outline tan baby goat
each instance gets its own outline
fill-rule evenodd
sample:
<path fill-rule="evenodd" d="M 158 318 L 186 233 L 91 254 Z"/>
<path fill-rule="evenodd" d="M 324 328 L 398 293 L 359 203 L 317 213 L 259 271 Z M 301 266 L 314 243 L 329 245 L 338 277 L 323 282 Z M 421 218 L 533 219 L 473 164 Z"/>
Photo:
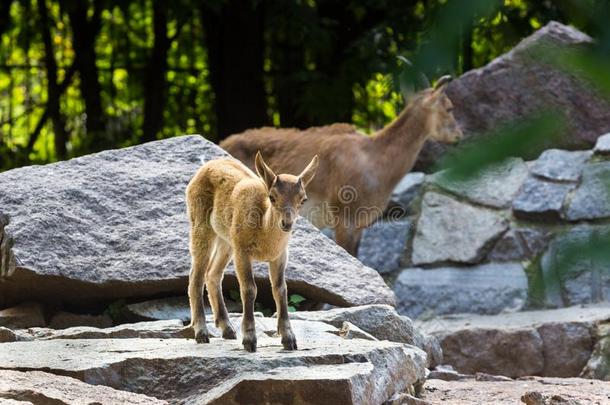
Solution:
<path fill-rule="evenodd" d="M 216 326 L 220 328 L 224 339 L 236 339 L 235 331 L 230 323 L 222 292 L 222 280 L 225 267 L 233 256 L 240 289 L 241 299 L 243 303 L 242 342 L 247 351 L 255 352 L 257 347 L 254 314 L 254 307 L 257 291 L 252 269 L 252 260 L 269 262 L 269 274 L 278 317 L 278 332 L 285 350 L 297 350 L 297 343 L 288 318 L 287 289 L 284 274 L 288 258 L 288 245 L 293 224 L 306 197 L 306 187 L 314 176 L 318 165 L 318 159 L 316 155 L 299 176 L 284 174 L 276 175 L 266 164 L 259 152 L 255 159 L 255 166 L 258 176 L 243 164 L 235 160 L 221 159 L 208 162 L 201 167 L 187 187 L 186 197 L 190 227 L 190 246 L 192 265 L 188 289 L 191 312 L 191 325 L 198 343 L 209 343 L 205 318 L 203 294 L 205 284 L 214 315 Z"/>

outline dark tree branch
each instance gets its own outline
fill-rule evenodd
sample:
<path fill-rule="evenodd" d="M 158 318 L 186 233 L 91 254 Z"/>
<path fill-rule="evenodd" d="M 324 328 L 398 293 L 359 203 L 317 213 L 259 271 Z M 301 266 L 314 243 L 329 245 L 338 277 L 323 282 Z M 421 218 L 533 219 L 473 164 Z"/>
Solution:
<path fill-rule="evenodd" d="M 153 1 L 153 20 L 154 42 L 146 74 L 145 85 L 144 116 L 143 131 L 139 141 L 144 142 L 156 140 L 158 132 L 163 128 L 163 114 L 165 107 L 167 87 L 166 78 L 168 64 L 167 57 L 168 52 L 171 45 L 171 41 L 167 33 L 167 27 L 169 7 L 166 0 Z"/>
<path fill-rule="evenodd" d="M 25 149 L 25 153 L 28 154 L 33 150 L 34 145 L 38 138 L 42 129 L 51 115 L 48 104 L 47 104 L 43 113 L 30 137 L 27 145 Z M 58 85 L 58 91 L 60 96 L 64 93 L 70 84 L 74 76 L 77 71 L 76 65 L 74 62 L 67 71 L 63 81 Z"/>
<path fill-rule="evenodd" d="M 55 148 L 58 158 L 64 160 L 67 156 L 67 148 L 68 134 L 65 127 L 65 121 L 60 111 L 60 97 L 59 86 L 57 80 L 57 66 L 50 29 L 51 25 L 46 4 L 46 0 L 38 0 L 37 3 L 40 20 L 40 24 L 45 51 L 44 59 L 47 73 L 47 110 L 53 122 Z"/>

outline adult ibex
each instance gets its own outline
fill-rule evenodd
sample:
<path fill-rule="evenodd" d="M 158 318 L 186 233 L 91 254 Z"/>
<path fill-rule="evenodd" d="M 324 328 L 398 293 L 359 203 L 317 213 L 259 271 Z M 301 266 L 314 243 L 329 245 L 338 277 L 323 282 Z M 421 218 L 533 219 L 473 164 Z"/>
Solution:
<path fill-rule="evenodd" d="M 254 308 L 257 290 L 252 271 L 251 262 L 257 260 L 269 262 L 269 274 L 278 317 L 278 332 L 285 350 L 297 350 L 297 343 L 288 318 L 287 289 L 284 274 L 288 258 L 288 243 L 291 236 L 292 226 L 298 215 L 299 209 L 306 200 L 306 188 L 314 176 L 318 165 L 318 159 L 316 155 L 299 176 L 284 174 L 276 175 L 264 162 L 258 153 L 255 159 L 255 166 L 258 176 L 240 162 L 230 159 L 221 159 L 209 161 L 200 168 L 187 187 L 186 197 L 190 227 L 190 248 L 192 263 L 188 289 L 191 312 L 191 323 L 197 343 L 208 343 L 209 339 L 205 318 L 203 294 L 205 284 L 213 312 L 216 326 L 220 328 L 224 339 L 236 339 L 235 331 L 230 323 L 222 292 L 222 280 L 225 267 L 233 256 L 243 304 L 242 343 L 246 351 L 256 351 Z"/>
<path fill-rule="evenodd" d="M 351 125 L 339 124 L 300 131 L 293 129 L 260 128 L 231 136 L 221 143 L 221 147 L 252 168 L 255 153 L 259 150 L 264 154 L 271 169 L 282 172 L 293 172 L 316 154 L 322 159 L 319 174 L 309 187 L 309 200 L 302 212 L 317 228 L 330 227 L 334 229 L 337 243 L 354 256 L 356 256 L 362 230 L 377 220 L 385 208 L 392 191 L 405 174 L 411 170 L 427 138 L 444 143 L 455 143 L 463 136 L 452 113 L 452 103 L 445 93 L 445 86 L 452 78 L 445 76 L 439 80 L 434 88 L 427 89 L 414 96 L 398 117 L 391 123 L 371 137 L 358 133 Z"/>

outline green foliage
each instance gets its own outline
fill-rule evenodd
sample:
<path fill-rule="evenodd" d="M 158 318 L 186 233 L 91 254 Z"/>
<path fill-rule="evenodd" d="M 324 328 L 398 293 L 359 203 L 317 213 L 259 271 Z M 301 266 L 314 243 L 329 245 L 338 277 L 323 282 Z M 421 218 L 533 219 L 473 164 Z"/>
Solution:
<path fill-rule="evenodd" d="M 445 173 L 449 180 L 465 180 L 476 175 L 490 166 L 498 163 L 509 157 L 521 157 L 527 159 L 535 158 L 545 147 L 552 144 L 552 140 L 562 135 L 565 129 L 565 119 L 559 111 L 544 111 L 518 122 L 511 122 L 483 136 L 450 154 L 439 163 L 438 169 L 448 169 Z"/>
<path fill-rule="evenodd" d="M 572 23 L 595 34 L 604 35 L 604 21 L 599 12 L 599 1 L 587 0 L 582 8 L 571 1 L 543 2 L 528 0 L 424 0 L 344 1 L 319 0 L 302 2 L 272 1 L 265 3 L 263 33 L 265 41 L 259 79 L 263 81 L 268 105 L 268 120 L 259 123 L 303 127 L 349 120 L 366 132 L 373 132 L 395 118 L 404 105 L 402 95 L 406 89 L 416 90 L 424 86 L 419 70 L 425 71 L 431 79 L 443 73 L 458 74 L 470 68 L 484 64 L 551 19 Z M 232 2 L 178 0 L 167 4 L 167 36 L 171 40 L 165 61 L 154 58 L 154 10 L 152 1 L 82 0 L 88 9 L 89 23 L 99 9 L 99 28 L 95 33 L 94 47 L 104 124 L 104 136 L 113 148 L 139 143 L 143 137 L 144 109 L 149 68 L 166 62 L 165 91 L 150 99 L 156 104 L 163 98 L 162 127 L 155 137 L 164 138 L 186 133 L 201 133 L 213 140 L 218 140 L 217 101 L 224 89 L 213 88 L 212 76 L 227 72 L 213 72 L 206 45 L 206 14 L 220 12 Z M 37 9 L 38 0 L 8 0 L 8 18 L 0 17 L 0 170 L 33 163 L 57 161 L 56 136 L 51 120 L 41 120 L 49 101 L 42 31 Z M 68 82 L 60 98 L 60 110 L 68 136 L 66 142 L 69 158 L 96 149 L 85 113 L 86 105 L 81 89 L 81 76 L 78 71 Z M 47 5 L 59 83 L 63 82 L 74 63 L 78 50 L 73 41 L 74 25 L 67 13 L 69 2 L 65 0 L 41 0 Z M 253 8 L 262 7 L 262 2 L 246 0 Z M 248 106 L 234 106 L 235 116 Z M 413 62 L 413 69 L 406 69 L 405 60 Z M 222 22 L 228 26 L 236 23 L 228 19 Z"/>
<path fill-rule="evenodd" d="M 300 304 L 307 300 L 302 296 L 298 294 L 292 294 L 289 296 L 288 305 L 288 311 L 291 312 L 296 312 Z"/>
<path fill-rule="evenodd" d="M 108 307 L 104 310 L 103 314 L 108 315 L 112 319 L 115 324 L 122 322 L 126 306 L 126 301 L 123 299 L 114 302 L 108 305 Z"/>

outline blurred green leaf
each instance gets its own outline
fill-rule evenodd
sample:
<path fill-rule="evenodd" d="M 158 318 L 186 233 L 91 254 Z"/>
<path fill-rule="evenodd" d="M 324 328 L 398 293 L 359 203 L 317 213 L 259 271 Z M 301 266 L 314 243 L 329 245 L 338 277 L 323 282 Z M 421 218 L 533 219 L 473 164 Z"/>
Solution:
<path fill-rule="evenodd" d="M 444 157 L 437 166 L 437 170 L 447 170 L 444 174 L 447 180 L 454 181 L 466 180 L 477 175 L 487 168 L 500 162 L 509 157 L 530 157 L 532 151 L 541 150 L 565 131 L 565 117 L 559 111 L 545 111 L 516 122 L 509 123 L 496 130 L 478 137 Z"/>

